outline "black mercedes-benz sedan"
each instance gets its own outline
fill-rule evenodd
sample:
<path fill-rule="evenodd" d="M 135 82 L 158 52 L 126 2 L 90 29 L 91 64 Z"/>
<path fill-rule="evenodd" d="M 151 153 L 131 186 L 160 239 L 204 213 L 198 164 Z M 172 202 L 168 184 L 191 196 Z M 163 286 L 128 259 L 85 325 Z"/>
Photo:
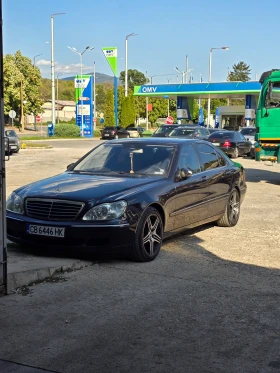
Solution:
<path fill-rule="evenodd" d="M 165 233 L 173 233 L 214 221 L 220 226 L 229 227 L 236 225 L 240 214 L 240 206 L 246 192 L 245 171 L 241 165 L 233 162 L 221 151 L 211 144 L 202 140 L 189 140 L 165 138 L 150 138 L 146 139 L 113 140 L 99 145 L 75 163 L 68 166 L 64 173 L 17 189 L 7 199 L 7 232 L 9 240 L 24 245 L 35 245 L 38 250 L 43 246 L 100 248 L 104 250 L 110 248 L 128 250 L 134 260 L 144 262 L 153 260 L 159 253 Z"/>

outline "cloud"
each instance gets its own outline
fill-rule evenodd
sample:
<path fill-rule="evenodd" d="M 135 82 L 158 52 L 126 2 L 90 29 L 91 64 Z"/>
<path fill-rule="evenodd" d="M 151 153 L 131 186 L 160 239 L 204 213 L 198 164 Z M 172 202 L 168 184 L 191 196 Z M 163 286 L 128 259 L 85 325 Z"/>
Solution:
<path fill-rule="evenodd" d="M 57 73 L 70 74 L 80 74 L 81 69 L 81 65 L 79 64 L 80 63 L 64 65 L 66 64 L 60 64 L 59 62 L 55 62 L 55 72 Z M 42 73 L 47 73 L 46 68 L 47 66 L 51 66 L 51 61 L 41 60 L 37 62 L 37 64 L 40 68 Z M 93 66 L 88 66 L 84 64 L 83 65 L 83 73 L 87 73 L 92 71 L 93 70 Z"/>
<path fill-rule="evenodd" d="M 37 61 L 36 65 L 41 66 L 49 66 L 51 65 L 51 61 L 46 60 L 44 59 L 40 59 L 42 60 Z"/>

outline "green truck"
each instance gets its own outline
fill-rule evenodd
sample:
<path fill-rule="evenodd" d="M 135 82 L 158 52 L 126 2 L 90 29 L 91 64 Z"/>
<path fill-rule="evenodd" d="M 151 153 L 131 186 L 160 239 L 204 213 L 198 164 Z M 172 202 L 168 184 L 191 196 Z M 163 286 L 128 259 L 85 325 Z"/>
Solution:
<path fill-rule="evenodd" d="M 277 69 L 269 71 L 263 73 L 260 79 L 260 83 L 262 84 L 259 101 L 256 113 L 255 158 L 258 161 L 270 161 L 280 163 L 280 69 Z"/>

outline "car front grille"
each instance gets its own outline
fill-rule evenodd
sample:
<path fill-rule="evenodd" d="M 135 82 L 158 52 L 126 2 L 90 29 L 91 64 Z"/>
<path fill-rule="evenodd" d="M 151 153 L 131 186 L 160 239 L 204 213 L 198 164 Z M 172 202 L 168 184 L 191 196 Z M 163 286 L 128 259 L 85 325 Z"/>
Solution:
<path fill-rule="evenodd" d="M 27 198 L 25 206 L 26 208 L 26 213 L 29 217 L 41 220 L 58 221 L 72 221 L 76 219 L 84 206 L 84 203 L 80 202 L 51 199 Z"/>

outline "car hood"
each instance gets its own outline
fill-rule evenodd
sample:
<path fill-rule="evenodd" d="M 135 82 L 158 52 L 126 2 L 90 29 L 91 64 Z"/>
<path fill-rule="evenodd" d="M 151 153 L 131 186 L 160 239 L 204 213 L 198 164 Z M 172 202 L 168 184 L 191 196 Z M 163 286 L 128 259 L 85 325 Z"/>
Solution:
<path fill-rule="evenodd" d="M 165 179 L 154 177 L 136 177 L 108 176 L 85 174 L 80 174 L 73 172 L 65 172 L 65 173 L 46 179 L 25 186 L 16 190 L 16 193 L 23 198 L 45 198 L 64 199 L 83 202 L 92 201 L 99 202 L 103 200 L 109 201 L 118 198 L 125 198 L 130 195 L 143 190 L 158 183 L 162 183 Z"/>

